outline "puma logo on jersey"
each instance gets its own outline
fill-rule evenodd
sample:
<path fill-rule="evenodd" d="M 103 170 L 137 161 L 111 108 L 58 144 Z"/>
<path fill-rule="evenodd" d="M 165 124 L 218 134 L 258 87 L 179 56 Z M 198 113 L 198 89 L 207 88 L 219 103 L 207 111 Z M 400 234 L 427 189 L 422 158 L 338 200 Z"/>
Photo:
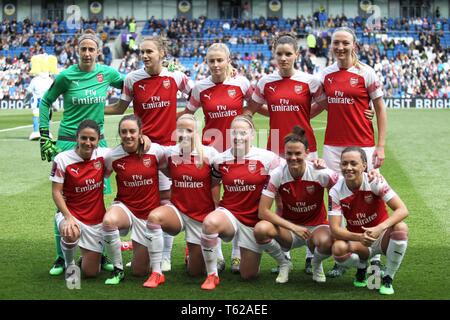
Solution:
<path fill-rule="evenodd" d="M 77 176 L 79 173 L 79 168 L 74 169 L 76 168 L 71 168 L 71 171 L 75 173 Z"/>
<path fill-rule="evenodd" d="M 332 78 L 327 78 L 328 81 L 331 85 L 333 80 Z"/>
<path fill-rule="evenodd" d="M 228 174 L 229 172 L 229 168 L 227 166 L 223 166 L 223 170 L 227 172 Z"/>
<path fill-rule="evenodd" d="M 341 206 L 350 210 L 351 209 L 349 204 L 342 203 Z"/>
<path fill-rule="evenodd" d="M 123 170 L 125 170 L 125 163 L 117 163 L 117 167 Z"/>
<path fill-rule="evenodd" d="M 145 91 L 145 85 L 138 85 L 138 87 L 144 91 Z"/>
<path fill-rule="evenodd" d="M 283 187 L 282 190 L 289 194 L 290 194 L 290 189 Z"/>
<path fill-rule="evenodd" d="M 211 100 L 211 94 L 212 96 L 211 92 L 209 95 L 205 94 L 204 93 L 204 97 L 208 98 L 208 100 Z"/>
<path fill-rule="evenodd" d="M 79 81 L 73 80 L 72 79 L 72 83 L 76 84 L 76 86 L 79 86 Z"/>
<path fill-rule="evenodd" d="M 275 94 L 275 90 L 276 86 L 272 86 L 274 87 L 269 86 L 269 89 L 273 91 Z"/>

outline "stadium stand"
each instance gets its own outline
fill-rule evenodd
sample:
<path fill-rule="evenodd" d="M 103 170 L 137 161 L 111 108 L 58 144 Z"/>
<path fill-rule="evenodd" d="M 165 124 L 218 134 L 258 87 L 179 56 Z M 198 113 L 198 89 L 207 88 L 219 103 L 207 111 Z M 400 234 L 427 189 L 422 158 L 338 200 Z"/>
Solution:
<path fill-rule="evenodd" d="M 141 32 L 142 36 L 161 34 L 167 36 L 171 41 L 172 60 L 195 81 L 207 77 L 207 67 L 204 60 L 208 46 L 213 42 L 220 41 L 228 44 L 232 53 L 233 64 L 240 73 L 246 75 L 253 84 L 263 75 L 274 71 L 274 66 L 271 60 L 270 35 L 283 30 L 296 32 L 301 41 L 310 33 L 316 37 L 317 47 L 313 52 L 302 46 L 298 66 L 304 71 L 312 73 L 319 71 L 314 62 L 316 57 L 323 57 L 328 65 L 333 62 L 329 49 L 333 30 L 338 27 L 347 26 L 355 29 L 360 45 L 359 52 L 360 60 L 372 66 L 384 82 L 385 97 L 406 97 L 419 96 L 431 98 L 450 98 L 450 37 L 449 20 L 444 18 L 382 18 L 375 29 L 371 29 L 361 17 L 348 18 L 344 15 L 334 17 L 322 14 L 318 15 L 319 23 L 313 17 L 292 19 L 261 18 L 249 20 L 230 19 L 226 20 L 201 18 L 189 20 L 185 19 L 160 20 L 152 18 L 146 21 Z M 0 79 L 2 86 L 0 96 L 12 99 L 21 99 L 30 80 L 28 74 L 30 57 L 34 54 L 43 53 L 56 54 L 60 68 L 78 62 L 76 37 L 76 33 L 67 28 L 65 22 L 47 21 L 32 22 L 28 20 L 20 22 L 6 22 L 1 26 L 0 57 Z M 128 31 L 127 26 L 132 19 L 111 19 L 107 18 L 102 21 L 83 21 L 83 29 L 95 29 L 105 42 L 109 41 Z M 135 51 L 125 46 L 126 50 L 119 67 L 120 72 L 127 73 L 142 66 Z M 109 46 L 104 46 L 101 63 L 111 64 L 112 56 Z"/>

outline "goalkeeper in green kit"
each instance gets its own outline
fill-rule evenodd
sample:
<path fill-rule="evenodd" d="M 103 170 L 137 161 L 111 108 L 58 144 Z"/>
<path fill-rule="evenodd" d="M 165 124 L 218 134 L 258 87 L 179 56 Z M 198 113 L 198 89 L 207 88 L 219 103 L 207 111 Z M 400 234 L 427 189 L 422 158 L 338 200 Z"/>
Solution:
<path fill-rule="evenodd" d="M 42 99 L 40 105 L 40 116 L 39 120 L 41 159 L 51 162 L 58 152 L 74 149 L 76 145 L 76 130 L 82 120 L 91 119 L 98 123 L 101 129 L 99 147 L 106 147 L 106 141 L 104 137 L 104 108 L 107 101 L 107 94 L 109 85 L 122 90 L 123 78 L 119 72 L 111 67 L 95 63 L 102 47 L 101 41 L 92 30 L 87 30 L 78 38 L 79 63 L 71 66 L 60 73 Z M 58 134 L 58 138 L 56 142 L 49 137 L 49 117 L 51 105 L 62 94 L 64 102 L 64 111 Z M 59 275 L 64 272 L 65 264 L 60 245 L 60 234 L 55 222 L 54 228 L 57 253 L 57 258 L 50 271 L 50 275 Z M 102 259 L 102 268 L 109 271 L 113 269 L 112 265 L 107 263 L 106 259 Z M 111 193 L 111 186 L 109 180 L 105 180 L 105 193 Z"/>

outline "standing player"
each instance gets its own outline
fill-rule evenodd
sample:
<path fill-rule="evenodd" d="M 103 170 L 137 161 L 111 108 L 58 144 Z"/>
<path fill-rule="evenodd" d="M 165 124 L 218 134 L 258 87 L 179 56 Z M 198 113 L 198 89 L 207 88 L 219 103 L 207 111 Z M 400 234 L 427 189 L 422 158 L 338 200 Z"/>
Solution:
<path fill-rule="evenodd" d="M 267 149 L 272 151 L 278 154 L 282 154 L 281 148 L 284 146 L 283 138 L 290 133 L 295 125 L 299 125 L 305 129 L 307 139 L 309 143 L 309 160 L 313 159 L 318 157 L 317 153 L 316 140 L 310 121 L 313 116 L 311 106 L 315 102 L 321 108 L 326 108 L 326 98 L 320 81 L 312 75 L 295 69 L 295 63 L 299 56 L 299 49 L 296 36 L 293 33 L 281 32 L 274 38 L 272 45 L 273 54 L 277 63 L 277 70 L 273 73 L 262 77 L 258 82 L 252 97 L 253 101 L 251 108 L 270 117 L 270 133 L 267 146 Z M 306 272 L 311 273 L 310 269 L 312 254 L 307 247 L 305 267 Z M 277 200 L 278 212 L 281 213 L 281 203 Z"/>
<path fill-rule="evenodd" d="M 66 268 L 75 264 L 75 257 L 77 246 L 81 248 L 82 261 L 81 268 L 85 277 L 95 277 L 100 270 L 101 257 L 103 252 L 101 225 L 105 212 L 103 193 L 105 166 L 104 156 L 110 150 L 106 148 L 97 148 L 100 137 L 100 128 L 94 120 L 84 120 L 80 124 L 76 133 L 76 149 L 65 151 L 55 156 L 50 179 L 52 183 L 52 195 L 58 211 L 55 217 L 56 223 L 62 237 L 60 241 Z"/>
<path fill-rule="evenodd" d="M 144 39 L 140 45 L 140 57 L 144 64 L 144 68 L 130 73 L 126 76 L 121 99 L 115 104 L 105 108 L 105 114 L 123 114 L 131 102 L 133 103 L 134 114 L 142 120 L 143 134 L 149 137 L 152 141 L 164 146 L 175 145 L 173 134 L 176 128 L 177 108 L 177 94 L 179 90 L 182 94 L 189 95 L 192 87 L 187 76 L 179 71 L 171 71 L 163 67 L 163 62 L 168 52 L 168 45 L 166 40 L 158 35 Z M 163 261 L 163 271 L 171 271 L 171 253 L 173 241 L 173 236 L 165 234 L 165 239 Z M 159 177 L 159 188 L 162 204 L 168 203 L 170 196 L 170 179 L 160 172 Z"/>
<path fill-rule="evenodd" d="M 189 250 L 187 268 L 190 275 L 195 276 L 204 274 L 205 268 L 201 248 L 201 233 L 203 221 L 206 215 L 214 210 L 219 197 L 219 181 L 211 178 L 211 161 L 218 153 L 213 147 L 203 146 L 201 142 L 200 134 L 195 117 L 186 113 L 177 119 L 177 136 L 178 144 L 167 148 L 166 152 L 168 176 L 172 178 L 171 197 L 171 203 L 157 208 L 152 211 L 148 218 L 147 230 L 150 241 L 150 257 L 153 264 L 161 261 L 161 257 L 158 253 L 163 241 L 161 229 L 165 232 L 175 235 L 184 230 Z M 145 285 L 154 288 L 165 281 L 164 275 L 153 273 Z M 192 194 L 195 194 L 195 201 L 192 201 Z"/>
<path fill-rule="evenodd" d="M 203 130 L 203 144 L 212 146 L 221 153 L 230 147 L 231 143 L 228 131 L 232 121 L 236 116 L 244 113 L 244 103 L 251 101 L 252 88 L 248 79 L 242 76 L 232 76 L 233 70 L 231 63 L 229 47 L 222 43 L 214 43 L 209 47 L 206 55 L 206 59 L 209 69 L 211 75 L 205 79 L 197 82 L 192 91 L 185 113 L 194 113 L 201 108 L 205 118 L 205 126 Z M 231 271 L 239 273 L 240 257 L 240 251 L 237 245 L 237 238 L 235 238 L 232 244 Z M 219 264 L 224 264 L 223 256 L 220 245 L 218 248 Z"/>
<path fill-rule="evenodd" d="M 360 62 L 357 57 L 356 50 L 357 43 L 354 31 L 346 26 L 335 30 L 332 36 L 331 50 L 336 62 L 322 71 L 320 76 L 327 98 L 328 105 L 327 124 L 323 152 L 323 157 L 328 167 L 336 172 L 340 172 L 340 159 L 341 153 L 347 146 L 357 146 L 363 148 L 369 160 L 368 165 L 368 170 L 380 168 L 383 163 L 385 156 L 384 150 L 387 126 L 387 117 L 385 105 L 382 97 L 383 93 L 381 84 L 373 68 Z M 375 145 L 374 129 L 371 122 L 364 113 L 370 109 L 373 104 L 377 119 L 378 135 L 377 144 Z M 334 269 L 329 276 L 340 276 L 342 270 Z M 380 256 L 376 256 L 372 260 L 373 264 L 381 265 Z"/>
<path fill-rule="evenodd" d="M 79 63 L 71 66 L 59 74 L 50 88 L 45 94 L 40 103 L 39 127 L 40 135 L 41 156 L 42 160 L 51 161 L 58 150 L 72 150 L 76 144 L 76 130 L 81 121 L 88 118 L 97 122 L 100 127 L 100 147 L 106 147 L 106 141 L 103 134 L 104 114 L 104 109 L 107 99 L 107 93 L 109 86 L 121 88 L 123 84 L 122 77 L 114 68 L 96 63 L 102 45 L 101 41 L 92 30 L 87 30 L 78 39 L 79 46 L 78 51 L 80 59 Z M 64 101 L 64 111 L 60 126 L 56 143 L 49 138 L 49 117 L 51 105 L 62 94 Z M 64 270 L 64 260 L 60 246 L 60 235 L 55 223 L 55 236 L 57 253 L 58 257 L 50 271 L 50 275 L 60 275 Z M 111 192 L 109 180 L 105 180 L 105 193 Z M 104 266 L 112 271 L 112 266 L 105 262 Z"/>
<path fill-rule="evenodd" d="M 380 294 L 389 295 L 394 293 L 392 282 L 406 252 L 408 235 L 408 227 L 403 221 L 408 215 L 408 211 L 404 203 L 382 178 L 370 182 L 366 171 L 368 164 L 368 160 L 363 149 L 359 147 L 348 147 L 342 152 L 340 165 L 343 176 L 331 190 L 330 195 L 332 202 L 332 209 L 329 213 L 331 230 L 333 236 L 336 240 L 333 245 L 332 251 L 336 261 L 344 267 L 351 267 L 355 266 L 358 268 L 354 282 L 355 287 L 365 287 L 367 283 L 366 276 L 367 260 L 374 255 L 384 253 L 387 258 L 386 270 L 381 281 Z M 392 216 L 388 215 L 385 203 L 393 210 Z M 344 216 L 347 223 L 346 228 L 341 225 Z"/>
<path fill-rule="evenodd" d="M 25 105 L 29 103 L 33 114 L 33 130 L 29 137 L 29 140 L 37 140 L 40 138 L 39 127 L 39 107 L 40 101 L 45 93 L 50 87 L 53 81 L 50 76 L 50 74 L 57 74 L 57 60 L 55 56 L 44 54 L 37 55 L 34 55 L 31 59 L 31 67 L 30 74 L 35 76 L 31 81 L 27 88 L 27 93 L 25 99 Z M 52 137 L 51 133 L 49 137 Z"/>
<path fill-rule="evenodd" d="M 269 183 L 263 191 L 259 205 L 259 217 L 262 221 L 255 225 L 255 237 L 260 244 L 276 239 L 282 247 L 288 250 L 307 245 L 314 254 L 312 262 L 313 274 L 312 279 L 317 282 L 325 282 L 326 278 L 322 266 L 322 261 L 331 255 L 332 240 L 330 234 L 327 218 L 327 213 L 324 202 L 324 188 L 330 188 L 337 182 L 339 174 L 329 169 L 316 170 L 313 164 L 306 160 L 308 156 L 308 142 L 305 136 L 305 131 L 296 125 L 291 133 L 284 138 L 285 146 L 285 156 L 286 162 L 272 172 Z M 279 216 L 270 211 L 276 194 L 280 195 L 283 206 L 283 214 Z M 288 282 L 288 273 L 280 274 L 282 282 Z"/>
<path fill-rule="evenodd" d="M 256 130 L 250 116 L 239 115 L 233 120 L 231 126 L 232 147 L 219 155 L 213 160 L 213 174 L 216 178 L 221 179 L 224 186 L 224 193 L 217 209 L 209 214 L 203 221 L 201 244 L 207 273 L 207 277 L 201 287 L 205 290 L 213 290 L 220 283 L 217 271 L 217 247 L 219 243 L 219 237 L 225 241 L 229 241 L 237 236 L 241 254 L 240 274 L 242 278 L 248 280 L 256 277 L 259 271 L 261 252 L 266 251 L 275 258 L 280 266 L 280 273 L 287 272 L 292 266 L 291 262 L 286 258 L 277 242 L 273 240 L 264 245 L 259 245 L 255 240 L 253 228 L 258 221 L 258 205 L 262 189 L 268 181 L 270 172 L 278 166 L 280 161 L 279 157 L 274 152 L 250 146 Z"/>

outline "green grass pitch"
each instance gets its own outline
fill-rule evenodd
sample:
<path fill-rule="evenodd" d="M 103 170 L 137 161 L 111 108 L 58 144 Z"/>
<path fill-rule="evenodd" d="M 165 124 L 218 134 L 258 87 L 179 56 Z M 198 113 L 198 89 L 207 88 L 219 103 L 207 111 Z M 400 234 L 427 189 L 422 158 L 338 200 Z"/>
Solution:
<path fill-rule="evenodd" d="M 214 292 L 204 292 L 199 288 L 203 278 L 191 278 L 186 273 L 183 261 L 184 255 L 184 234 L 176 237 L 172 257 L 172 271 L 166 274 L 166 284 L 154 290 L 142 288 L 143 278 L 134 278 L 129 273 L 124 282 L 118 286 L 107 286 L 103 284 L 108 274 L 103 271 L 97 279 L 82 279 L 81 290 L 67 290 L 63 276 L 53 277 L 47 273 L 54 259 L 53 221 L 54 207 L 50 191 L 51 184 L 48 179 L 50 164 L 40 160 L 38 142 L 27 141 L 32 127 L 15 128 L 31 124 L 31 110 L 0 110 L 0 219 L 1 223 L 0 242 L 1 261 L 0 266 L 0 299 L 152 299 L 156 300 L 173 299 L 301 299 L 450 299 L 450 280 L 447 275 L 450 261 L 450 214 L 448 209 L 450 197 L 450 114 L 448 110 L 388 110 L 389 124 L 385 163 L 381 172 L 407 205 L 410 215 L 406 221 L 410 229 L 409 245 L 406 256 L 394 282 L 396 293 L 393 297 L 382 297 L 375 291 L 354 288 L 351 282 L 354 271 L 347 272 L 341 279 L 330 279 L 324 284 L 315 284 L 304 272 L 304 249 L 297 249 L 292 253 L 294 269 L 291 273 L 289 283 L 282 285 L 275 284 L 276 275 L 269 273 L 275 262 L 265 254 L 262 260 L 260 276 L 255 282 L 245 282 L 229 271 L 231 245 L 226 243 L 223 247 L 228 267 L 221 276 L 221 285 Z M 117 126 L 120 116 L 106 117 L 106 135 L 110 147 L 118 143 Z M 312 122 L 315 129 L 320 155 L 327 115 L 323 114 Z M 256 117 L 256 128 L 268 128 L 267 118 Z M 327 271 L 333 264 L 329 258 L 324 264 Z M 130 252 L 124 254 L 125 263 L 130 260 Z M 58 124 L 52 126 L 52 132 L 56 136 Z M 61 115 L 56 113 L 53 120 L 58 121 Z M 112 195 L 105 198 L 107 204 L 111 202 Z"/>

